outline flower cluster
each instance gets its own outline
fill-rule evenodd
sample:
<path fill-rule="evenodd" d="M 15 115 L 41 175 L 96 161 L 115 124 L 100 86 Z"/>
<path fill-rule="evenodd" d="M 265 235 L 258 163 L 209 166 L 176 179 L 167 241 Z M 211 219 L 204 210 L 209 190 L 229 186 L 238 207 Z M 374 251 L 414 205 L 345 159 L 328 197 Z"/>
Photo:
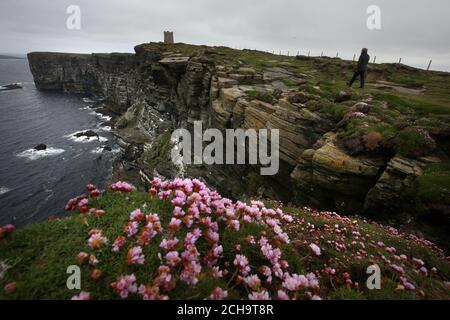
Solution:
<path fill-rule="evenodd" d="M 2 239 L 13 234 L 15 230 L 15 226 L 11 224 L 7 224 L 2 227 L 0 227 L 0 239 Z"/>
<path fill-rule="evenodd" d="M 132 186 L 129 184 L 128 183 L 120 181 L 110 185 L 110 189 L 114 191 L 125 192 L 123 193 L 128 193 L 132 191 Z"/>
<path fill-rule="evenodd" d="M 132 275 L 123 275 L 118 278 L 116 282 L 112 283 L 111 286 L 114 292 L 119 295 L 122 299 L 126 299 L 129 295 L 131 293 L 136 293 L 138 289 L 137 285 L 136 284 L 136 278 L 134 274 L 130 274 Z"/>
<path fill-rule="evenodd" d="M 108 239 L 102 235 L 102 231 L 100 230 L 91 230 L 90 234 L 90 238 L 88 239 L 88 243 L 89 247 L 93 249 L 97 249 L 104 245 L 108 243 Z"/>

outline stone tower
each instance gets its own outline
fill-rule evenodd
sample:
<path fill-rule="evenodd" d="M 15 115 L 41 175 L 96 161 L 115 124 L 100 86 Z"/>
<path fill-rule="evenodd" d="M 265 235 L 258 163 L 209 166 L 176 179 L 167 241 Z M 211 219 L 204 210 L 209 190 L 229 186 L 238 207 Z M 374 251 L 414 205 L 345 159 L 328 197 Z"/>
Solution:
<path fill-rule="evenodd" d="M 174 39 L 173 32 L 168 31 L 164 31 L 164 43 L 167 44 L 172 44 L 174 43 Z"/>

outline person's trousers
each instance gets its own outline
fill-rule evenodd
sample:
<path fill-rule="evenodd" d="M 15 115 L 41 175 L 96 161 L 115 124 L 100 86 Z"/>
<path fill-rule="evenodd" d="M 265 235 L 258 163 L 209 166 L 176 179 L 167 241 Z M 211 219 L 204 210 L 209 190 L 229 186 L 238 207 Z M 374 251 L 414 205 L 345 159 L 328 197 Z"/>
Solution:
<path fill-rule="evenodd" d="M 355 72 L 351 80 L 350 81 L 349 86 L 353 86 L 352 85 L 356 80 L 358 77 L 359 75 L 360 81 L 360 87 L 363 88 L 364 88 L 365 82 L 365 71 L 355 71 Z"/>

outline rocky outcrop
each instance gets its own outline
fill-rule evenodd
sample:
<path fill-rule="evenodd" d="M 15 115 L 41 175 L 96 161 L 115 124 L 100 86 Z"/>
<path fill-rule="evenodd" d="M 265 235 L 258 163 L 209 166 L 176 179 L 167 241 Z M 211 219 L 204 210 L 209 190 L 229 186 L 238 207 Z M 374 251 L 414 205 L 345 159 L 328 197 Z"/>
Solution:
<path fill-rule="evenodd" d="M 103 97 L 107 98 L 109 109 L 114 112 L 120 114 L 127 110 L 136 96 L 136 81 L 135 66 L 136 60 L 134 54 L 71 54 L 40 52 L 33 52 L 28 55 L 29 64 L 37 88 L 43 90 L 54 90 Z"/>
<path fill-rule="evenodd" d="M 372 159 L 367 157 L 352 157 L 339 148 L 336 144 L 336 135 L 333 133 L 328 133 L 315 145 L 316 149 L 309 149 L 304 151 L 299 164 L 292 173 L 291 177 L 295 185 L 298 198 L 308 199 L 310 203 L 317 207 L 330 208 L 336 208 L 350 212 L 361 212 L 366 196 L 369 191 L 376 183 L 381 171 L 384 169 L 385 163 L 381 160 Z"/>

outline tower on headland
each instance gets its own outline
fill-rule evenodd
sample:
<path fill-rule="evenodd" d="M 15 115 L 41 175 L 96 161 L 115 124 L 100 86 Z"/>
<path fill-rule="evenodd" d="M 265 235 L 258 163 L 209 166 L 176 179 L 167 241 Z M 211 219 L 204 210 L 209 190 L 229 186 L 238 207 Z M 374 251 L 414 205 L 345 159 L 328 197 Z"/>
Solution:
<path fill-rule="evenodd" d="M 174 37 L 173 32 L 168 31 L 164 31 L 164 43 L 167 44 L 174 44 Z"/>

